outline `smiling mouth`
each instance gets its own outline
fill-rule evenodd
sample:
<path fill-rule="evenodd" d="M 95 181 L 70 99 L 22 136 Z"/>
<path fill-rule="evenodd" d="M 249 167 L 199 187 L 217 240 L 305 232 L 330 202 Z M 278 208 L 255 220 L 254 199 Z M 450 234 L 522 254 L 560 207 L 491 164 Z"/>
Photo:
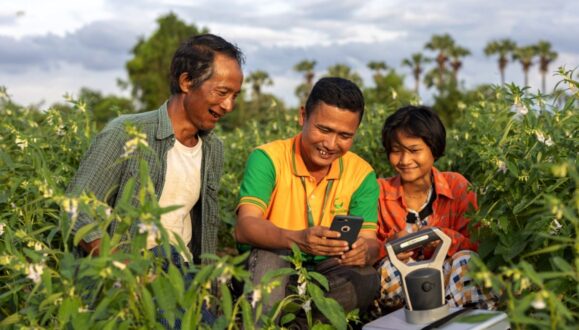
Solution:
<path fill-rule="evenodd" d="M 327 150 L 318 149 L 318 151 L 321 157 L 323 158 L 327 158 L 331 157 L 334 153 L 326 151 Z"/>
<path fill-rule="evenodd" d="M 216 119 L 220 119 L 221 117 L 221 115 L 213 111 L 214 110 L 209 109 L 209 113 Z"/>

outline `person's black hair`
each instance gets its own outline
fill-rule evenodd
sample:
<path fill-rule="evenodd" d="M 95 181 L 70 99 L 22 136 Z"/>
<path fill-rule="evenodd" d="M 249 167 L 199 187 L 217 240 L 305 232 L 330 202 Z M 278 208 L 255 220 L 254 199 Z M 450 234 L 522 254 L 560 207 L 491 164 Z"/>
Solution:
<path fill-rule="evenodd" d="M 213 71 L 213 66 L 215 54 L 219 53 L 237 61 L 240 66 L 244 63 L 244 56 L 241 50 L 235 45 L 218 36 L 211 34 L 202 34 L 191 37 L 180 45 L 173 56 L 170 71 L 170 90 L 173 95 L 182 92 L 179 83 L 179 78 L 182 73 L 186 72 L 191 82 L 190 87 L 192 89 L 199 87 L 205 81 L 211 78 Z"/>
<path fill-rule="evenodd" d="M 363 94 L 357 85 L 349 80 L 337 77 L 327 77 L 319 80 L 312 89 L 305 104 L 305 109 L 306 119 L 310 115 L 315 108 L 320 102 L 324 102 L 325 104 L 349 111 L 359 113 L 359 120 L 362 121 L 365 106 Z"/>
<path fill-rule="evenodd" d="M 410 136 L 421 138 L 430 149 L 435 160 L 443 156 L 446 144 L 446 131 L 444 126 L 438 115 L 430 108 L 424 106 L 407 106 L 399 109 L 393 114 L 386 119 L 382 130 L 382 143 L 388 155 L 392 150 L 392 145 L 399 142 L 397 138 L 398 131 Z"/>

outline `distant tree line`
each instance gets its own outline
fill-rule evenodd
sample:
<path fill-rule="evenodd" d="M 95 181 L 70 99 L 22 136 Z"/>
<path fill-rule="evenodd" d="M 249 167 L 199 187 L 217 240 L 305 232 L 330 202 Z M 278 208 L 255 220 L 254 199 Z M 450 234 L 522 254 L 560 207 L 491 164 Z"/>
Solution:
<path fill-rule="evenodd" d="M 421 103 L 419 92 L 421 83 L 428 89 L 435 88 L 433 107 L 441 116 L 447 125 L 452 125 L 461 115 L 461 111 L 471 94 L 479 91 L 482 86 L 469 91 L 462 87 L 459 78 L 464 58 L 471 55 L 471 51 L 460 45 L 448 34 L 432 35 L 423 49 L 402 60 L 401 65 L 408 68 L 414 81 L 413 89 L 406 88 L 404 84 L 405 76 L 398 73 L 383 61 L 370 61 L 366 66 L 372 71 L 373 87 L 365 86 L 360 75 L 345 63 L 337 63 L 327 68 L 324 76 L 338 76 L 352 80 L 363 88 L 368 105 L 379 104 L 387 106 L 393 104 Z M 112 95 L 106 96 L 99 92 L 85 88 L 81 89 L 78 96 L 86 102 L 95 113 L 99 128 L 118 112 L 145 111 L 156 108 L 169 97 L 169 71 L 172 51 L 188 36 L 209 32 L 207 28 L 199 28 L 193 24 L 186 24 L 172 12 L 157 19 L 158 28 L 148 37 L 141 37 L 131 51 L 132 57 L 126 64 L 128 81 L 118 81 L 118 85 L 123 88 L 130 88 L 132 100 Z M 232 129 L 251 119 L 266 121 L 286 110 L 284 103 L 274 95 L 264 92 L 264 87 L 273 85 L 274 81 L 266 71 L 256 70 L 246 74 L 244 90 L 238 100 L 236 111 L 224 118 L 224 129 Z M 546 76 L 549 71 L 549 66 L 558 56 L 548 41 L 541 40 L 537 44 L 520 46 L 509 38 L 489 41 L 484 49 L 486 56 L 498 56 L 497 61 L 501 80 L 501 84 L 505 84 L 505 69 L 510 62 L 520 62 L 524 75 L 524 86 L 528 85 L 529 70 L 537 63 L 542 79 L 542 91 L 546 94 Z M 305 59 L 295 64 L 293 70 L 302 75 L 303 80 L 294 90 L 300 104 L 304 103 L 316 79 L 316 59 Z"/>

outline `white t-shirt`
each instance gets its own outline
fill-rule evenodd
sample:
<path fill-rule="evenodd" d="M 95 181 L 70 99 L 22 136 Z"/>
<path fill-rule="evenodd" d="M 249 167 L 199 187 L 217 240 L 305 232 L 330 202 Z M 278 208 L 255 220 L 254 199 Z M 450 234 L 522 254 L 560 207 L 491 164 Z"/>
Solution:
<path fill-rule="evenodd" d="M 167 152 L 167 165 L 165 181 L 160 198 L 159 203 L 161 207 L 176 206 L 181 206 L 181 207 L 161 216 L 161 223 L 170 235 L 170 240 L 171 244 L 177 246 L 177 241 L 174 236 L 179 236 L 186 245 L 190 242 L 192 235 L 192 221 L 196 220 L 190 218 L 190 211 L 199 199 L 201 187 L 202 142 L 200 137 L 198 143 L 193 147 L 187 147 L 175 139 L 175 145 Z M 147 242 L 147 248 L 150 249 L 157 245 L 154 235 L 149 235 Z"/>

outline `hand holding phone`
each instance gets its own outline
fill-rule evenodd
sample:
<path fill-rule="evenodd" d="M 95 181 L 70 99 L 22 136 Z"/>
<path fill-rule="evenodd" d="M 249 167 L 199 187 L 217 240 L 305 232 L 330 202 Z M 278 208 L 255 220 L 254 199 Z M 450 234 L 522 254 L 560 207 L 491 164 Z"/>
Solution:
<path fill-rule="evenodd" d="M 347 241 L 351 250 L 353 244 L 355 243 L 357 239 L 363 223 L 364 222 L 362 217 L 346 215 L 336 215 L 333 219 L 330 230 L 339 232 L 340 236 L 338 239 Z"/>

